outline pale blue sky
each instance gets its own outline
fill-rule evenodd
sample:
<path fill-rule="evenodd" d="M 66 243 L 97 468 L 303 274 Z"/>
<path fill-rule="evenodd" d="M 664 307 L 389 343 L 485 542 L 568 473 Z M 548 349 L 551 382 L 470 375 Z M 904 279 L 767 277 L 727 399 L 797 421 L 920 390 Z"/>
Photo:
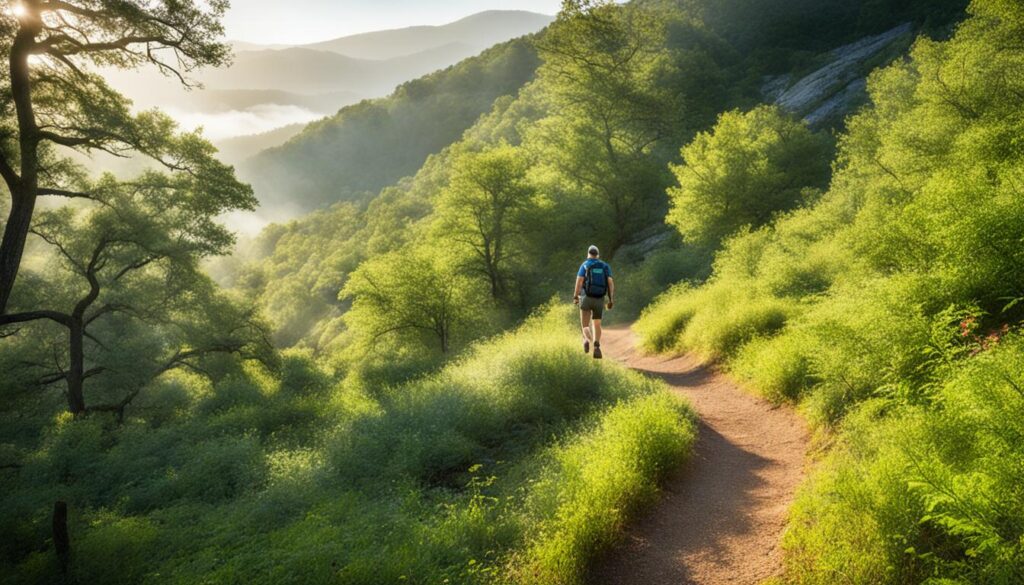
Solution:
<path fill-rule="evenodd" d="M 477 12 L 493 9 L 514 10 L 526 10 L 554 15 L 560 7 L 560 0 L 232 0 L 232 7 L 225 20 L 228 39 L 260 43 L 304 44 L 361 32 L 425 24 L 432 25 L 443 24 Z"/>

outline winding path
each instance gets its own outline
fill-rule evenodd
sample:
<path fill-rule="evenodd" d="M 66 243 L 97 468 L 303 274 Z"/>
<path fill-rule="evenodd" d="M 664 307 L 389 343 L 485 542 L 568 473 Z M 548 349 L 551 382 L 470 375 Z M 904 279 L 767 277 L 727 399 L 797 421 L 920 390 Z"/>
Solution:
<path fill-rule="evenodd" d="M 587 583 L 596 585 L 729 584 L 754 584 L 781 573 L 780 542 L 790 503 L 803 476 L 809 439 L 804 423 L 790 408 L 774 406 L 746 392 L 712 366 L 703 365 L 691 356 L 644 356 L 637 349 L 637 336 L 626 326 L 605 328 L 603 347 L 605 355 L 637 370 L 662 379 L 676 392 L 688 399 L 699 416 L 699 436 L 692 459 L 667 480 L 659 501 L 628 528 L 624 542 L 594 565 Z"/>

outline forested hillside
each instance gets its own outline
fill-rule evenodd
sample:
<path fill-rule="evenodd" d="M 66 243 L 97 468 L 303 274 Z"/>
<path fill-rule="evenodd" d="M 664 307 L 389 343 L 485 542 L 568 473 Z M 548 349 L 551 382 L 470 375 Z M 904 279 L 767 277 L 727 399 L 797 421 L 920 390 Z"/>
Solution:
<path fill-rule="evenodd" d="M 304 131 L 283 145 L 263 152 L 240 165 L 240 176 L 253 184 L 264 207 L 281 209 L 294 216 L 342 201 L 364 201 L 384 187 L 417 170 L 431 153 L 435 153 L 454 141 L 500 96 L 512 94 L 533 77 L 538 62 L 535 50 L 529 41 L 521 39 L 499 45 L 449 68 L 401 85 L 390 97 L 366 101 L 343 108 L 335 115 L 309 125 Z"/>
<path fill-rule="evenodd" d="M 752 221 L 759 201 L 739 199 L 722 186 L 772 179 L 771 167 L 752 174 L 743 157 L 777 158 L 771 133 L 748 126 L 738 142 L 733 117 L 723 117 L 712 131 L 684 149 L 669 219 L 687 240 L 728 233 L 707 284 L 679 286 L 647 309 L 639 325 L 651 350 L 689 350 L 726 361 L 733 372 L 776 401 L 794 401 L 835 445 L 799 500 L 786 541 L 788 579 L 803 583 L 829 583 L 837 573 L 854 583 L 913 583 L 936 579 L 974 583 L 1012 583 L 1024 580 L 1024 476 L 1019 465 L 1024 404 L 1024 346 L 1020 340 L 1024 222 L 1020 185 L 1024 162 L 1019 144 L 1024 112 L 1024 7 L 1015 1 L 975 0 L 965 21 L 949 41 L 917 40 L 909 60 L 873 72 L 869 81 L 871 104 L 852 118 L 840 139 L 831 186 L 768 222 Z M 734 208 L 726 213 L 718 204 L 725 196 Z"/>
<path fill-rule="evenodd" d="M 689 409 L 658 383 L 582 354 L 566 304 L 582 251 L 595 242 L 615 265 L 619 299 L 609 319 L 634 319 L 649 352 L 686 351 L 720 363 L 757 393 L 798 406 L 817 431 L 822 461 L 801 493 L 786 535 L 786 582 L 805 583 L 1016 582 L 1024 578 L 1022 442 L 1024 341 L 1019 340 L 1024 278 L 1021 134 L 1024 118 L 1024 9 L 1014 0 L 960 0 L 637 0 L 627 3 L 572 0 L 547 29 L 402 86 L 389 98 L 354 105 L 244 164 L 239 173 L 267 203 L 315 212 L 275 226 L 215 265 L 219 287 L 203 269 L 236 243 L 217 218 L 256 205 L 254 193 L 197 133 L 182 134 L 161 112 L 136 113 L 98 77 L 80 73 L 94 62 L 132 67 L 175 67 L 149 53 L 124 52 L 118 32 L 138 28 L 168 36 L 191 30 L 177 56 L 188 68 L 224 64 L 219 4 L 176 2 L 177 11 L 75 12 L 78 24 L 0 10 L 0 53 L 17 68 L 0 96 L 0 150 L 8 216 L 0 259 L 0 491 L 0 583 L 58 582 L 65 571 L 84 583 L 583 583 L 589 566 L 691 450 L 697 426 Z M 94 176 L 59 156 L 58 147 L 147 155 L 157 166 L 140 176 Z M 82 29 L 107 40 L 94 46 L 77 39 Z M 802 119 L 831 101 L 829 116 Z"/>
<path fill-rule="evenodd" d="M 367 258 L 403 248 L 406 241 L 417 240 L 420 247 L 444 249 L 452 253 L 449 270 L 474 276 L 486 289 L 496 277 L 503 282 L 501 307 L 491 319 L 498 330 L 564 286 L 564 266 L 591 240 L 600 240 L 608 254 L 623 248 L 622 261 L 639 264 L 630 285 L 637 293 L 627 311 L 637 311 L 655 292 L 680 279 L 706 275 L 714 242 L 678 246 L 662 225 L 668 206 L 667 190 L 674 180 L 668 167 L 695 133 L 712 125 L 720 112 L 773 99 L 764 92 L 765 80 L 780 78 L 792 86 L 832 59 L 828 51 L 843 42 L 890 29 L 914 17 L 911 26 L 944 35 L 961 2 L 911 4 L 876 15 L 877 4 L 865 1 L 854 15 L 846 2 L 823 3 L 820 10 L 790 11 L 786 2 L 755 5 L 738 0 L 727 3 L 653 3 L 612 28 L 596 18 L 567 33 L 570 25 L 557 25 L 539 34 L 533 47 L 514 45 L 545 60 L 538 78 L 499 100 L 463 134 L 448 147 L 438 134 L 419 131 L 434 118 L 425 108 L 400 109 L 420 121 L 408 123 L 387 115 L 378 127 L 344 115 L 311 127 L 283 148 L 254 158 L 267 175 L 281 176 L 281 195 L 304 201 L 309 193 L 303 185 L 316 184 L 316 196 L 332 196 L 352 180 L 404 174 L 395 164 L 407 152 L 406 128 L 416 128 L 419 139 L 430 138 L 439 150 L 412 176 L 382 190 L 370 203 L 343 204 L 292 223 L 268 227 L 234 280 L 258 299 L 277 330 L 277 342 L 315 347 L 352 343 L 339 316 L 349 307 L 353 296 L 339 295 L 354 269 Z M 512 173 L 520 173 L 532 196 L 513 214 L 501 211 L 503 225 L 476 228 L 478 233 L 452 245 L 451 219 L 445 219 L 444 201 L 466 197 L 445 190 L 455 174 L 478 173 L 468 155 L 497 148 Z M 476 98 L 476 93 L 463 94 L 480 82 L 472 68 L 448 94 L 424 93 L 431 104 L 447 111 L 449 102 Z M 504 258 L 483 260 L 481 268 L 466 257 L 481 254 L 476 245 L 498 229 L 506 238 Z M 827 168 L 831 146 L 826 126 L 808 145 Z M 825 188 L 829 174 L 804 173 L 790 188 Z M 895 58 L 904 51 L 913 35 L 905 36 L 872 58 Z M 754 31 L 730 15 L 752 10 L 763 26 Z M 789 34 L 821 25 L 819 14 L 830 16 L 821 36 Z M 841 85 L 820 91 L 818 101 L 845 90 Z M 397 102 L 383 101 L 366 111 L 397 108 Z M 872 61 L 852 64 L 864 77 Z M 467 325 L 453 328 L 457 340 L 461 330 L 486 331 Z M 814 153 L 792 154 L 797 165 Z M 509 47 L 497 47 L 492 54 L 503 54 Z M 757 198 L 757 185 L 746 188 Z M 257 192 L 269 184 L 256 181 Z M 841 113 L 828 119 L 841 123 Z"/>

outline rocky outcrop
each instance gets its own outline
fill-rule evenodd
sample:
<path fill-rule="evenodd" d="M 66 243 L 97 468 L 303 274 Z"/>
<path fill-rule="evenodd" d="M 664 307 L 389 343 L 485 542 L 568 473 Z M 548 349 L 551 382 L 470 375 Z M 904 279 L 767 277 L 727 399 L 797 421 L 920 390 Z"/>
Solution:
<path fill-rule="evenodd" d="M 791 112 L 804 117 L 812 126 L 818 126 L 842 116 L 863 99 L 866 86 L 866 64 L 888 49 L 900 44 L 906 46 L 913 31 L 913 24 L 907 23 L 877 35 L 829 51 L 829 63 L 792 83 L 789 75 L 770 77 L 764 80 L 761 90 L 764 97 Z"/>

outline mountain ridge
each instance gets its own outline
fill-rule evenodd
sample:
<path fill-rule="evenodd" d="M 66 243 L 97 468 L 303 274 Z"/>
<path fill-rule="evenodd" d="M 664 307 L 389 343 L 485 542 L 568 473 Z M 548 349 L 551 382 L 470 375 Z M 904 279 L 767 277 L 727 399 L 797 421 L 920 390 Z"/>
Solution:
<path fill-rule="evenodd" d="M 472 14 L 455 21 L 440 25 L 421 25 L 355 34 L 298 46 L 305 48 L 330 51 L 357 58 L 376 60 L 384 60 L 407 56 L 443 45 L 454 41 L 439 41 L 441 37 L 454 35 L 460 38 L 455 41 L 477 46 L 481 50 L 516 37 L 535 32 L 554 20 L 554 16 L 522 10 L 488 10 Z M 516 21 L 510 25 L 510 18 Z"/>

